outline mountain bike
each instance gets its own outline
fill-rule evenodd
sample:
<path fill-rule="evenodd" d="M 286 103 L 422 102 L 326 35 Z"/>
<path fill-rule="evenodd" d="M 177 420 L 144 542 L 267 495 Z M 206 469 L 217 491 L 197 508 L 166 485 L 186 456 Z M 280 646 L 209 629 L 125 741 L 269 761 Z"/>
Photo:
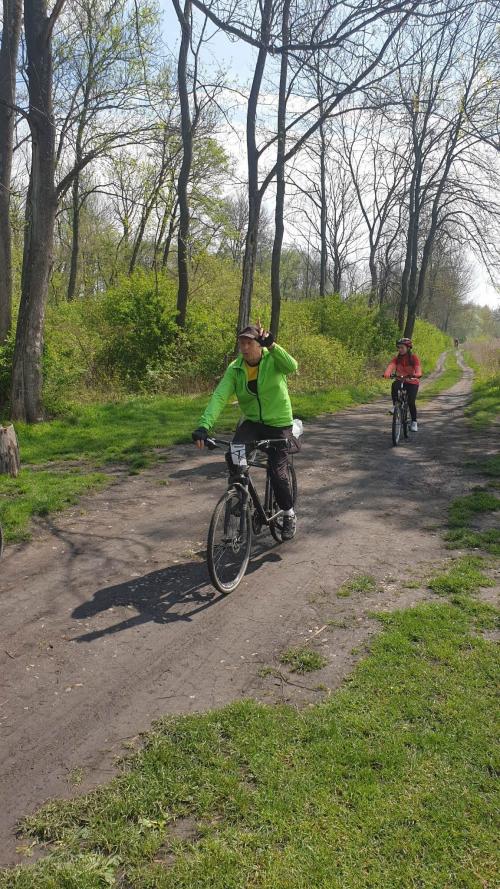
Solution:
<path fill-rule="evenodd" d="M 208 438 L 205 443 L 210 449 L 226 448 L 226 461 L 230 467 L 227 489 L 218 502 L 214 510 L 209 528 L 207 548 L 207 562 L 211 581 L 218 591 L 225 594 L 235 589 L 244 577 L 250 557 L 253 537 L 259 537 L 267 526 L 273 537 L 280 544 L 283 540 L 283 511 L 276 502 L 267 455 L 270 448 L 285 447 L 290 448 L 289 440 L 271 439 L 256 441 L 247 445 L 231 443 L 222 439 Z M 265 494 L 262 502 L 250 474 L 250 467 L 266 469 Z M 294 506 L 297 498 L 297 483 L 292 454 L 288 455 L 288 476 Z"/>
<path fill-rule="evenodd" d="M 398 445 L 401 437 L 401 432 L 403 432 L 404 438 L 408 439 L 410 435 L 410 424 L 408 398 L 407 390 L 404 387 L 405 378 L 398 378 L 399 385 L 397 391 L 397 399 L 394 405 L 394 410 L 392 418 L 392 439 L 394 447 Z"/>

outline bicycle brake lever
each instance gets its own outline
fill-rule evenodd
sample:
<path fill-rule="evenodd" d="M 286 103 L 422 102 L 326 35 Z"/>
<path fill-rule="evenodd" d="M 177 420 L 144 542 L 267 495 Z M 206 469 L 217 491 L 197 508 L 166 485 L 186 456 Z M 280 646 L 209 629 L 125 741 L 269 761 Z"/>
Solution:
<path fill-rule="evenodd" d="M 217 445 L 216 445 L 214 440 L 209 438 L 205 439 L 205 443 L 208 448 L 208 449 L 213 450 L 217 448 Z"/>

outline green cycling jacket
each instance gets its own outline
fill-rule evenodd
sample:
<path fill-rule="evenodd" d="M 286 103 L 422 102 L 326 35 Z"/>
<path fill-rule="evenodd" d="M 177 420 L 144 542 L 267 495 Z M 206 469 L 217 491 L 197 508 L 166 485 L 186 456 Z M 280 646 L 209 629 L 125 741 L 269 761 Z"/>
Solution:
<path fill-rule="evenodd" d="M 239 355 L 229 366 L 214 392 L 198 424 L 208 430 L 212 429 L 228 400 L 235 395 L 245 419 L 263 423 L 270 426 L 283 427 L 292 425 L 293 416 L 286 377 L 298 369 L 297 361 L 276 343 L 272 349 L 263 348 L 257 380 L 257 395 L 247 387 L 247 374 L 245 369 L 243 356 Z"/>

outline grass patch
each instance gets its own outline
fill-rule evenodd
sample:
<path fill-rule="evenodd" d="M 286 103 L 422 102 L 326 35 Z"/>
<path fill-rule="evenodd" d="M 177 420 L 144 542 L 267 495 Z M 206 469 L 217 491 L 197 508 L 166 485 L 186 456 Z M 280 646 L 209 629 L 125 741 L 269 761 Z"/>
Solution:
<path fill-rule="evenodd" d="M 288 666 L 291 672 L 302 674 L 321 669 L 328 663 L 327 659 L 318 653 L 306 647 L 286 650 L 280 657 L 280 662 Z"/>
<path fill-rule="evenodd" d="M 478 461 L 469 461 L 467 465 L 471 466 L 476 470 L 489 478 L 500 479 L 500 453 L 489 458 Z"/>
<path fill-rule="evenodd" d="M 468 343 L 465 358 L 467 362 L 474 370 L 474 378 L 471 402 L 464 411 L 473 426 L 479 429 L 485 428 L 498 421 L 500 410 L 500 340 L 495 340 L 489 341 L 480 341 Z"/>
<path fill-rule="evenodd" d="M 443 368 L 443 373 L 435 380 L 427 384 L 424 384 L 419 393 L 419 401 L 428 401 L 456 384 L 462 378 L 462 371 L 458 364 L 456 356 L 454 351 L 449 351 L 446 355 Z"/>
<path fill-rule="evenodd" d="M 477 530 L 471 527 L 474 518 L 480 515 L 498 511 L 500 507 L 500 499 L 490 492 L 482 488 L 475 488 L 473 492 L 454 501 L 449 509 L 449 515 L 448 524 L 451 530 L 444 536 L 449 544 L 455 547 L 480 548 L 494 555 L 500 555 L 500 530 L 496 528 Z"/>
<path fill-rule="evenodd" d="M 190 440 L 190 432 L 196 427 L 200 415 L 208 399 L 208 396 L 162 396 L 147 398 L 133 398 L 123 402 L 69 407 L 64 415 L 51 421 L 32 425 L 16 424 L 23 465 L 46 463 L 50 461 L 79 460 L 83 459 L 101 463 L 112 462 L 140 464 L 140 460 L 151 455 L 154 449 L 167 447 Z M 221 430 L 233 429 L 239 412 L 230 404 L 224 411 L 219 424 Z"/>
<path fill-rule="evenodd" d="M 56 512 L 76 503 L 81 495 L 87 492 L 101 488 L 109 482 L 109 477 L 102 473 L 92 472 L 84 474 L 80 470 L 52 472 L 23 469 L 16 479 L 0 475 L 0 523 L 2 524 L 6 542 L 17 542 L 29 539 L 29 523 L 33 516 L 44 516 Z"/>
<path fill-rule="evenodd" d="M 470 594 L 476 592 L 482 587 L 489 587 L 494 585 L 488 576 L 481 570 L 485 565 L 484 560 L 478 557 L 466 556 L 454 561 L 450 568 L 446 571 L 430 579 L 427 587 L 439 594 Z"/>
<path fill-rule="evenodd" d="M 142 889 L 304 889 L 429 889 L 494 887 L 498 868 L 498 850 L 492 815 L 498 790 L 495 757 L 498 735 L 495 701 L 499 650 L 479 633 L 480 626 L 492 620 L 493 610 L 464 596 L 454 604 L 438 602 L 379 617 L 384 629 L 373 641 L 370 657 L 360 663 L 347 685 L 323 703 L 300 712 L 286 706 L 270 708 L 247 700 L 213 713 L 164 719 L 123 775 L 84 798 L 50 804 L 25 823 L 29 835 L 58 844 L 55 852 L 30 868 L 18 868 L 0 875 L 0 889 L 106 889 L 112 885 Z M 185 818 L 194 828 L 188 839 L 176 837 L 175 824 Z"/>
<path fill-rule="evenodd" d="M 13 542 L 29 538 L 29 525 L 32 517 L 48 515 L 75 503 L 81 494 L 104 485 L 110 478 L 100 471 L 86 472 L 82 469 L 97 469 L 110 463 L 121 463 L 128 466 L 130 474 L 136 474 L 156 460 L 155 450 L 189 440 L 191 430 L 196 427 L 201 412 L 206 403 L 207 396 L 188 397 L 172 396 L 153 398 L 136 398 L 119 404 L 86 405 L 68 410 L 64 417 L 34 425 L 16 424 L 23 469 L 16 480 L 0 476 L 0 521 L 4 527 L 6 541 Z M 234 406 L 228 404 L 218 426 L 222 432 L 234 429 L 238 413 Z M 75 467 L 64 467 L 66 461 L 83 461 Z M 30 467 L 44 466 L 42 471 Z M 54 467 L 54 462 L 63 464 Z"/>
<path fill-rule="evenodd" d="M 320 414 L 332 413 L 367 402 L 387 392 L 387 384 L 379 380 L 368 380 L 365 384 L 349 386 L 311 392 L 293 392 L 291 395 L 294 412 L 299 417 L 305 421 L 317 418 Z"/>
<path fill-rule="evenodd" d="M 374 592 L 377 587 L 377 583 L 374 577 L 370 575 L 358 575 L 343 584 L 336 593 L 337 597 L 348 597 L 353 593 Z"/>

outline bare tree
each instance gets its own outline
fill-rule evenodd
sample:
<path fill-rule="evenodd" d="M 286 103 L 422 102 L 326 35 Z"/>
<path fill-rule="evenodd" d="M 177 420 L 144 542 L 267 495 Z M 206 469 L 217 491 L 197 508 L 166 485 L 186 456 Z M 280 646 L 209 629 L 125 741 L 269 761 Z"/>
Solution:
<path fill-rule="evenodd" d="M 55 39 L 55 103 L 58 132 L 57 159 L 59 168 L 58 199 L 62 200 L 67 192 L 71 194 L 72 245 L 67 297 L 74 299 L 77 283 L 79 246 L 79 216 L 86 197 L 81 193 L 80 180 L 84 169 L 106 155 L 117 146 L 143 142 L 151 124 L 151 101 L 160 106 L 162 94 L 169 90 L 160 82 L 154 83 L 154 97 L 151 84 L 155 59 L 154 21 L 144 3 L 137 1 L 131 10 L 125 0 L 73 0 L 70 15 L 65 16 L 60 30 Z M 137 65 L 137 58 L 148 58 L 147 65 Z"/>
<path fill-rule="evenodd" d="M 11 328 L 12 320 L 12 257 L 10 211 L 11 183 L 14 127 L 15 121 L 16 80 L 17 60 L 22 18 L 22 0 L 3 0 L 2 33 L 0 47 L 0 345 L 4 342 Z"/>
<path fill-rule="evenodd" d="M 52 36 L 54 27 L 65 0 L 57 0 L 49 15 L 45 0 L 24 0 L 24 21 L 26 41 L 29 106 L 28 119 L 31 136 L 31 171 L 26 206 L 26 219 L 20 304 L 13 361 L 11 407 L 13 419 L 34 422 L 41 418 L 42 357 L 44 320 L 49 278 L 52 262 L 54 224 L 57 207 L 57 197 L 54 179 L 55 163 L 55 143 L 52 92 Z"/>

